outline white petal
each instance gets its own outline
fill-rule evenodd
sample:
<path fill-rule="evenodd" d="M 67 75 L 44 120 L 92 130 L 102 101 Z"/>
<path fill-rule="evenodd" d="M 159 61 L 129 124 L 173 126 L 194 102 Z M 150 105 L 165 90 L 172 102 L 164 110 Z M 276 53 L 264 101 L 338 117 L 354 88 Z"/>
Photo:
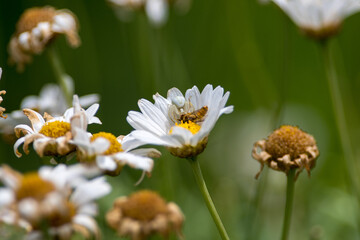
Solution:
<path fill-rule="evenodd" d="M 73 220 L 73 223 L 75 223 L 85 227 L 86 228 L 96 235 L 98 235 L 98 227 L 96 222 L 93 218 L 86 215 L 80 214 L 79 214 L 75 216 Z"/>
<path fill-rule="evenodd" d="M 0 188 L 0 209 L 3 206 L 11 204 L 15 199 L 14 192 L 13 190 L 6 188 Z"/>
<path fill-rule="evenodd" d="M 134 168 L 141 169 L 145 171 L 149 172 L 152 170 L 153 166 L 153 161 L 151 158 L 139 156 L 136 155 L 131 153 L 127 153 L 121 152 L 122 153 L 118 153 L 115 155 L 115 159 L 121 163 L 125 164 L 125 163 L 129 165 Z"/>
<path fill-rule="evenodd" d="M 96 162 L 98 167 L 103 170 L 113 171 L 117 168 L 117 164 L 116 163 L 112 158 L 113 157 L 107 156 L 97 156 L 96 158 Z"/>
<path fill-rule="evenodd" d="M 167 1 L 163 0 L 147 0 L 146 3 L 145 10 L 150 21 L 156 26 L 160 26 L 164 24 L 167 19 L 168 15 L 168 5 Z"/>
<path fill-rule="evenodd" d="M 100 95 L 98 94 L 88 94 L 90 95 L 86 95 L 79 98 L 80 105 L 84 107 L 86 107 L 98 102 L 99 102 L 100 98 Z"/>
<path fill-rule="evenodd" d="M 104 177 L 99 177 L 78 186 L 77 187 L 73 193 L 71 197 L 71 201 L 75 203 L 79 206 L 81 205 L 92 201 L 110 193 L 111 189 L 111 185 L 107 183 Z"/>

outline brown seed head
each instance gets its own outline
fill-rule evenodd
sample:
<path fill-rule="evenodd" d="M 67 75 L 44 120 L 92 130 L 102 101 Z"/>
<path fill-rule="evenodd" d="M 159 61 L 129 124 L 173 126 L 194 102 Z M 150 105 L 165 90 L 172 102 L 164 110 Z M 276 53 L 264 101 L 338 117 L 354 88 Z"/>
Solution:
<path fill-rule="evenodd" d="M 38 25 L 38 23 L 43 22 L 47 22 L 51 23 L 53 22 L 53 18 L 56 14 L 56 10 L 52 7 L 46 7 L 38 8 L 40 7 L 35 7 L 27 10 L 22 14 L 17 24 L 16 34 L 19 35 L 24 32 L 29 31 L 30 31 Z"/>
<path fill-rule="evenodd" d="M 286 125 L 282 126 L 271 134 L 265 144 L 265 150 L 271 155 L 275 158 L 279 158 L 285 156 L 283 155 L 289 154 L 292 159 L 296 158 L 301 154 L 307 152 L 307 147 L 311 146 L 316 145 L 314 138 L 310 135 L 304 132 L 297 127 Z"/>
<path fill-rule="evenodd" d="M 167 210 L 166 202 L 156 193 L 152 191 L 147 190 L 143 190 L 133 194 L 129 197 L 127 201 L 123 203 L 121 207 L 123 211 L 124 216 L 134 219 L 142 221 L 149 221 L 153 219 L 160 214 L 166 214 Z"/>

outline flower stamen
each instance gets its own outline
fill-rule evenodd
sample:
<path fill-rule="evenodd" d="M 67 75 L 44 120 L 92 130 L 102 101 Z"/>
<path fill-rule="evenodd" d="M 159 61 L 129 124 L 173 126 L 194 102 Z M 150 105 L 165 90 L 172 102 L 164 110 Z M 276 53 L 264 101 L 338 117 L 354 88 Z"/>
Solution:
<path fill-rule="evenodd" d="M 64 135 L 71 130 L 71 126 L 70 123 L 61 121 L 51 121 L 53 122 L 48 122 L 44 124 L 42 128 L 39 132 L 39 133 L 52 138 L 57 138 L 62 136 L 66 136 Z"/>
<path fill-rule="evenodd" d="M 90 142 L 91 141 L 92 143 L 96 139 L 100 137 L 107 139 L 110 143 L 110 147 L 102 154 L 106 155 L 109 155 L 114 154 L 119 152 L 123 152 L 122 146 L 114 135 L 110 133 L 104 132 L 100 132 L 92 135 Z"/>
<path fill-rule="evenodd" d="M 201 126 L 191 121 L 184 122 L 182 121 L 179 123 L 175 123 L 175 126 L 181 127 L 186 129 L 190 131 L 193 135 L 197 133 L 201 128 Z M 170 130 L 170 134 L 172 134 L 173 130 L 173 126 Z"/>
<path fill-rule="evenodd" d="M 37 200 L 41 200 L 44 199 L 47 194 L 55 190 L 55 186 L 50 182 L 43 179 L 36 173 L 28 173 L 23 176 L 19 187 L 16 191 L 15 196 L 16 194 L 16 199 L 19 200 L 24 199 L 29 197 L 33 198 Z"/>

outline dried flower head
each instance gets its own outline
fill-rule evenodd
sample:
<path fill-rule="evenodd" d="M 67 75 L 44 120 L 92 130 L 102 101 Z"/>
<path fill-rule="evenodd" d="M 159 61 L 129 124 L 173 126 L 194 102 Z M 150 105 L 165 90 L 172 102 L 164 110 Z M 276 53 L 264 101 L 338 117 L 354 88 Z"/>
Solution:
<path fill-rule="evenodd" d="M 0 167 L 0 179 L 6 187 L 0 189 L 0 222 L 4 222 L 11 225 L 16 225 L 24 228 L 28 231 L 27 239 L 43 239 L 44 227 L 45 225 L 49 235 L 56 239 L 70 239 L 74 232 L 79 232 L 86 237 L 95 236 L 97 240 L 99 237 L 99 231 L 96 223 L 93 217 L 98 212 L 94 200 L 108 194 L 111 190 L 110 184 L 106 183 L 104 178 L 97 178 L 89 181 L 85 177 L 87 169 L 77 165 L 73 165 L 69 167 L 61 164 L 54 168 L 48 167 L 43 167 L 37 172 L 22 174 L 6 166 Z"/>
<path fill-rule="evenodd" d="M 20 145 L 23 144 L 23 149 L 25 153 L 28 153 L 28 146 L 32 143 L 35 150 L 40 157 L 46 156 L 63 157 L 76 150 L 74 146 L 70 142 L 74 133 L 74 128 L 78 128 L 87 129 L 87 124 L 94 123 L 102 124 L 98 118 L 94 116 L 99 106 L 98 104 L 94 104 L 85 111 L 85 110 L 81 108 L 78 97 L 74 94 L 74 106 L 65 111 L 64 115 L 60 117 L 53 117 L 45 112 L 44 117 L 35 111 L 30 109 L 24 109 L 23 112 L 30 120 L 32 127 L 22 124 L 15 127 L 15 132 L 18 137 L 25 135 L 17 140 L 14 146 L 15 154 L 19 157 L 21 157 L 21 153 L 17 150 Z"/>
<path fill-rule="evenodd" d="M 8 49 L 10 57 L 9 58 L 9 62 L 13 64 L 17 64 L 17 70 L 22 71 L 25 64 L 31 62 L 31 54 L 40 54 L 55 37 L 60 34 L 64 34 L 67 38 L 68 42 L 72 47 L 76 47 L 80 45 L 80 40 L 78 34 L 78 23 L 75 15 L 70 11 L 65 9 L 59 10 L 49 6 L 43 7 L 36 7 L 26 10 L 21 16 L 17 24 L 15 32 L 10 41 Z"/>
<path fill-rule="evenodd" d="M 231 92 L 224 93 L 224 89 L 219 86 L 214 89 L 212 85 L 208 84 L 201 93 L 196 86 L 187 90 L 184 96 L 179 89 L 173 88 L 168 91 L 167 98 L 163 97 L 158 93 L 153 96 L 155 103 L 153 104 L 147 100 L 141 98 L 138 103 L 141 112 L 129 111 L 127 119 L 128 123 L 137 130 L 131 132 L 132 137 L 136 138 L 141 142 L 149 144 L 163 145 L 167 147 L 173 155 L 183 158 L 189 158 L 194 157 L 203 152 L 207 144 L 209 134 L 222 114 L 230 114 L 233 110 L 233 106 L 225 106 Z"/>
<path fill-rule="evenodd" d="M 360 2 L 356 0 L 290 0 L 271 0 L 276 4 L 297 24 L 306 35 L 316 39 L 325 39 L 337 33 L 344 18 L 357 12 L 360 10 Z"/>
<path fill-rule="evenodd" d="M 0 107 L 0 118 L 5 118 L 6 120 L 7 116 L 4 116 L 3 113 L 6 109 L 2 107 Z M 2 103 L 3 99 L 1 96 L 2 95 L 7 93 L 5 92 L 7 91 L 4 90 L 0 91 L 0 103 Z"/>
<path fill-rule="evenodd" d="M 180 238 L 182 236 L 181 231 L 182 225 L 184 220 L 184 216 L 178 206 L 174 202 L 166 203 L 164 199 L 156 193 L 148 190 L 143 190 L 133 194 L 128 197 L 121 197 L 115 200 L 113 207 L 107 214 L 106 217 L 107 222 L 111 227 L 117 231 L 120 236 L 127 236 L 134 240 L 141 240 L 146 239 L 152 235 L 159 234 L 166 239 L 173 230 Z"/>
<path fill-rule="evenodd" d="M 266 163 L 272 169 L 285 172 L 287 174 L 290 169 L 297 169 L 296 178 L 301 171 L 305 168 L 310 176 L 310 170 L 315 166 L 316 160 L 319 154 L 315 139 L 310 135 L 304 132 L 297 127 L 285 125 L 274 131 L 266 140 L 261 140 L 255 143 L 252 153 L 253 158 L 259 161 L 262 167 L 256 177 L 257 179 Z"/>
<path fill-rule="evenodd" d="M 112 133 L 103 132 L 97 133 L 93 135 L 79 128 L 75 129 L 75 135 L 71 143 L 77 146 L 77 158 L 80 162 L 91 165 L 96 165 L 101 170 L 107 174 L 113 176 L 119 175 L 123 167 L 127 165 L 133 168 L 140 169 L 150 174 L 153 167 L 153 163 L 152 156 L 157 158 L 161 156 L 161 154 L 157 149 L 149 148 L 133 149 L 139 146 L 138 141 L 137 141 L 129 136 L 123 136 L 115 137 Z"/>

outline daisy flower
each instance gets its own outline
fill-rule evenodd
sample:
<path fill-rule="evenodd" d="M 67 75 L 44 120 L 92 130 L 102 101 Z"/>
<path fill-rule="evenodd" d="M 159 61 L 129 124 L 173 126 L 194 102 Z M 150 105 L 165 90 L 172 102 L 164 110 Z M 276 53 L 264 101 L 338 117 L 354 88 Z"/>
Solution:
<path fill-rule="evenodd" d="M 23 145 L 23 149 L 25 153 L 28 153 L 28 145 L 32 143 L 35 150 L 39 156 L 64 156 L 75 150 L 75 146 L 69 143 L 72 138 L 72 132 L 75 127 L 86 129 L 88 124 L 94 123 L 101 124 L 101 122 L 98 118 L 94 116 L 99 107 L 99 104 L 94 104 L 85 111 L 85 110 L 81 108 L 78 97 L 74 95 L 73 107 L 66 110 L 63 116 L 57 117 L 53 117 L 45 112 L 44 117 L 35 111 L 30 109 L 24 109 L 23 112 L 29 119 L 32 126 L 21 124 L 15 127 L 15 132 L 18 137 L 22 134 L 26 135 L 18 139 L 14 145 L 14 149 L 16 156 L 21 157 L 21 153 L 17 150 L 22 143 Z"/>
<path fill-rule="evenodd" d="M 182 236 L 181 230 L 184 219 L 184 217 L 179 207 L 173 202 L 168 203 L 159 195 L 155 192 L 147 190 L 143 190 L 132 194 L 128 197 L 120 197 L 114 201 L 113 208 L 106 214 L 106 219 L 109 226 L 116 230 L 121 237 L 129 237 L 133 240 L 139 240 L 148 239 L 150 236 L 160 234 L 164 239 L 168 239 L 170 233 L 175 232 L 181 240 Z"/>
<path fill-rule="evenodd" d="M 130 135 L 139 140 L 139 144 L 149 144 L 162 145 L 167 147 L 173 155 L 183 158 L 190 158 L 196 156 L 204 150 L 207 144 L 209 135 L 219 117 L 223 114 L 230 114 L 233 110 L 233 106 L 225 106 L 230 94 L 229 92 L 224 93 L 224 89 L 219 86 L 214 89 L 212 85 L 208 84 L 201 93 L 196 86 L 186 91 L 185 96 L 177 88 L 173 88 L 168 91 L 167 98 L 163 97 L 157 93 L 153 97 L 155 101 L 154 104 L 149 101 L 141 98 L 138 103 L 141 112 L 129 111 L 127 119 L 128 123 L 135 129 Z"/>
<path fill-rule="evenodd" d="M 113 176 L 115 175 L 119 175 L 124 165 L 128 165 L 133 168 L 140 169 L 148 173 L 150 173 L 153 167 L 153 161 L 150 157 L 160 157 L 161 153 L 157 150 L 152 148 L 142 149 L 134 149 L 134 147 L 138 145 L 133 143 L 137 142 L 130 136 L 123 136 L 115 137 L 112 133 L 103 132 L 97 133 L 93 135 L 80 128 L 77 128 L 74 138 L 71 143 L 77 146 L 77 157 L 80 162 L 87 163 L 95 163 L 97 167 L 106 173 Z"/>
<path fill-rule="evenodd" d="M 271 0 L 276 4 L 308 35 L 318 39 L 324 39 L 337 33 L 343 20 L 350 15 L 354 14 L 360 10 L 360 2 L 357 0 Z"/>
<path fill-rule="evenodd" d="M 86 173 L 86 169 L 76 165 L 68 167 L 61 164 L 54 168 L 48 167 L 43 167 L 37 172 L 22 174 L 6 166 L 0 167 L 0 179 L 5 187 L 0 189 L 0 208 L 1 210 L 0 221 L 10 224 L 21 226 L 27 230 L 27 239 L 42 239 L 44 234 L 63 239 L 69 239 L 74 232 L 78 231 L 86 237 L 93 236 L 99 239 L 99 229 L 93 217 L 97 214 L 97 207 L 93 201 L 107 194 L 111 191 L 111 187 L 102 177 L 88 180 L 84 177 Z M 45 233 L 43 227 L 45 223 L 47 233 Z"/>
<path fill-rule="evenodd" d="M 36 95 L 31 95 L 24 98 L 21 103 L 20 109 L 31 109 L 43 115 L 45 112 L 51 115 L 56 117 L 60 116 L 70 107 L 66 101 L 63 93 L 58 85 L 50 83 L 43 86 L 38 96 Z M 16 125 L 23 124 L 30 124 L 29 120 L 24 114 L 22 110 L 15 110 L 9 113 L 6 120 L 0 118 L 0 132 L 3 136 L 9 142 L 13 143 L 17 140 L 14 134 L 14 129 Z M 84 107 L 88 107 L 93 104 L 99 101 L 99 94 L 90 94 L 78 98 L 80 105 Z"/>
<path fill-rule="evenodd" d="M 60 34 L 64 34 L 67 38 L 68 42 L 72 47 L 76 47 L 80 45 L 80 40 L 78 34 L 78 23 L 75 15 L 70 11 L 65 9 L 59 10 L 49 6 L 44 7 L 36 7 L 26 10 L 21 16 L 17 23 L 16 30 L 10 41 L 8 48 L 9 54 L 9 61 L 16 64 L 19 71 L 23 70 L 25 64 L 31 62 L 31 54 L 40 54 L 53 39 Z"/>

